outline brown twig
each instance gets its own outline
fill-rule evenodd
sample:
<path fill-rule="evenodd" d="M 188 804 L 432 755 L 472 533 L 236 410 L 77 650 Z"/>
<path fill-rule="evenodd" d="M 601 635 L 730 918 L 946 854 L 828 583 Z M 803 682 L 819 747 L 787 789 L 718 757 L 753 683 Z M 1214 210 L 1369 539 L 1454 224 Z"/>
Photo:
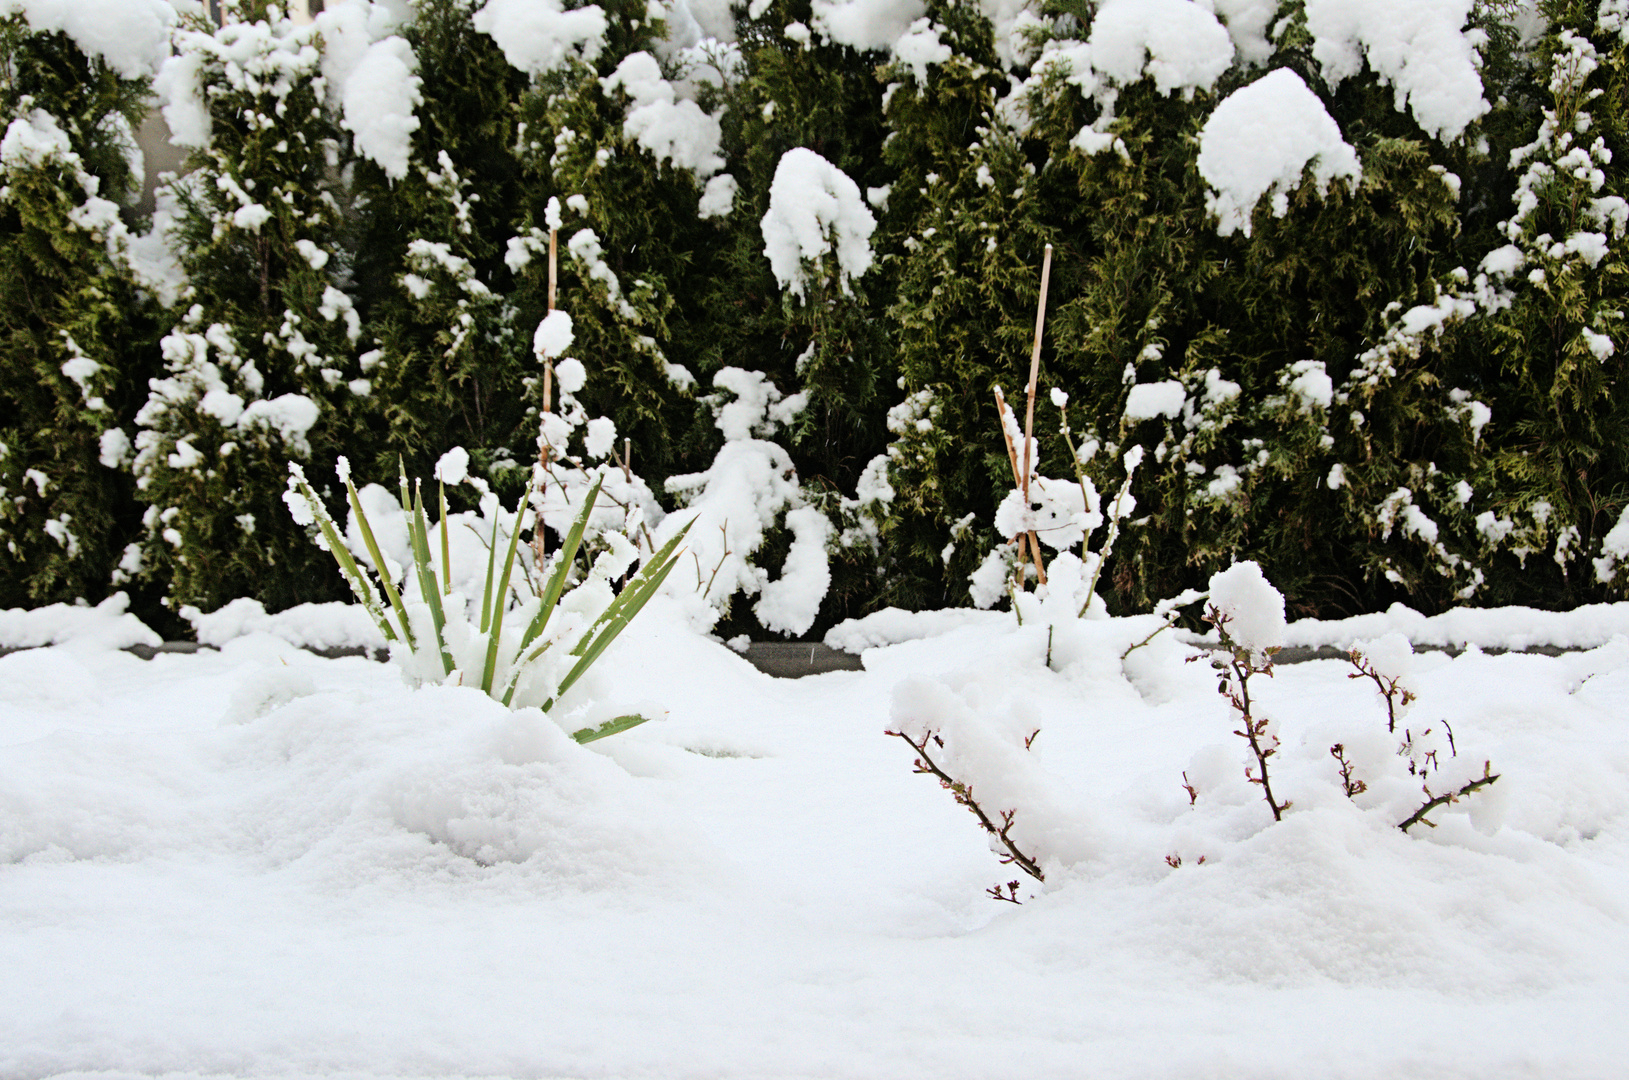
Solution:
<path fill-rule="evenodd" d="M 1407 819 L 1398 825 L 1399 829 L 1406 832 L 1413 825 L 1423 823 L 1432 828 L 1436 828 L 1436 824 L 1426 819 L 1425 815 L 1438 807 L 1454 803 L 1463 797 L 1481 788 L 1492 784 L 1500 778 L 1500 774 L 1491 774 L 1491 761 L 1485 761 L 1483 776 L 1462 786 L 1456 791 L 1433 797 L 1426 802 Z M 1428 788 L 1425 793 L 1429 795 Z"/>
<path fill-rule="evenodd" d="M 1397 719 L 1399 706 L 1405 707 L 1416 699 L 1412 691 L 1405 687 L 1400 687 L 1401 676 L 1386 677 L 1380 674 L 1371 661 L 1355 648 L 1348 653 L 1350 661 L 1359 670 L 1348 674 L 1348 679 L 1368 678 L 1374 681 L 1386 701 L 1388 713 L 1388 732 L 1394 733 Z M 1400 703 L 1396 699 L 1400 692 L 1401 698 Z"/>
<path fill-rule="evenodd" d="M 956 802 L 968 808 L 977 818 L 982 828 L 997 839 L 1008 854 L 1002 855 L 1002 862 L 1014 864 L 1038 881 L 1044 881 L 1044 873 L 1036 861 L 1021 851 L 1009 835 L 1014 822 L 1015 810 L 1000 811 L 1001 826 L 997 827 L 973 796 L 972 788 L 947 774 L 932 760 L 927 750 L 930 741 L 944 745 L 934 733 L 925 734 L 920 744 L 901 731 L 889 730 L 884 733 L 901 738 L 917 753 L 915 772 L 934 775 L 944 788 L 953 792 Z"/>
<path fill-rule="evenodd" d="M 1225 628 L 1232 618 L 1210 604 L 1205 619 L 1216 627 L 1223 647 L 1229 651 L 1229 659 L 1222 661 L 1222 676 L 1217 689 L 1241 716 L 1242 726 L 1233 733 L 1246 739 L 1256 760 L 1259 776 L 1250 766 L 1245 767 L 1248 781 L 1262 787 L 1264 796 L 1276 820 L 1282 820 L 1282 812 L 1290 806 L 1290 802 L 1279 803 L 1271 791 L 1268 760 L 1277 753 L 1277 739 L 1268 733 L 1269 720 L 1254 718 L 1248 684 L 1251 677 L 1260 673 L 1272 678 L 1273 668 L 1270 655 L 1262 666 L 1257 666 L 1252 652 L 1235 644 Z"/>
<path fill-rule="evenodd" d="M 1354 769 L 1353 765 L 1346 757 L 1343 743 L 1334 743 L 1330 749 L 1330 754 L 1338 763 L 1344 791 L 1349 799 L 1367 790 L 1366 782 L 1360 779 L 1354 779 L 1353 773 Z"/>
<path fill-rule="evenodd" d="M 1182 786 L 1189 798 L 1191 807 L 1196 805 L 1199 792 L 1186 775 L 1185 769 L 1182 774 L 1183 781 Z"/>

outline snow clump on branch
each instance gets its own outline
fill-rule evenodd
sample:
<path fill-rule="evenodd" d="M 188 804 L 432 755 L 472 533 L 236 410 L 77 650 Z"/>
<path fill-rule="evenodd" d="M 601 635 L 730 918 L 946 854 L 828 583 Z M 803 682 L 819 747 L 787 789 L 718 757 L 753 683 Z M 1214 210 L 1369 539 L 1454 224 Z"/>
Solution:
<path fill-rule="evenodd" d="M 1251 236 L 1253 209 L 1268 194 L 1275 218 L 1287 213 L 1289 194 L 1299 187 L 1304 171 L 1310 164 L 1321 194 L 1337 178 L 1355 185 L 1362 176 L 1358 157 L 1318 98 L 1294 71 L 1280 68 L 1229 95 L 1214 111 L 1200 132 L 1198 167 L 1209 189 L 1207 209 L 1218 216 L 1217 230 L 1223 237 L 1241 230 L 1246 237 Z"/>
<path fill-rule="evenodd" d="M 828 160 L 811 150 L 799 147 L 786 152 L 780 160 L 770 187 L 769 209 L 760 222 L 767 255 L 779 285 L 804 301 L 811 279 L 809 264 L 819 264 L 828 253 L 836 261 L 837 283 L 842 294 L 850 293 L 849 281 L 866 273 L 874 261 L 869 241 L 877 224 L 854 181 Z"/>

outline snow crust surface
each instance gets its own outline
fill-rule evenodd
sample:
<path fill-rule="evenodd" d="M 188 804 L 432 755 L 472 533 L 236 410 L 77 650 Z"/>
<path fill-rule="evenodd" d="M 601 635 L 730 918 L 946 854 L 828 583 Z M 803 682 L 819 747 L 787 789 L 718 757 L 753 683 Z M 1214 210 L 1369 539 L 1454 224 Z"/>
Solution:
<path fill-rule="evenodd" d="M 391 668 L 358 658 L 323 660 L 264 632 L 228 639 L 220 652 L 138 658 L 81 641 L 0 656 L 0 957 L 29 978 L 0 981 L 0 1075 L 437 1076 L 990 1077 L 1022 1060 L 1024 1076 L 1043 1078 L 1117 1078 L 1613 1076 L 1629 1046 L 1620 1018 L 1628 1003 L 1629 743 L 1619 719 L 1629 684 L 1629 644 L 1564 657 L 1419 654 L 1408 658 L 1414 731 L 1447 720 L 1467 769 L 1490 759 L 1501 780 L 1403 835 L 1393 807 L 1420 794 L 1388 736 L 1373 686 L 1331 660 L 1286 667 L 1251 689 L 1282 737 L 1273 784 L 1294 805 L 1277 824 L 1243 773 L 1243 744 L 1209 670 L 1168 633 L 1119 659 L 1158 619 L 1084 620 L 1059 630 L 983 613 L 864 653 L 865 669 L 786 683 L 763 676 L 722 645 L 691 632 L 679 606 L 659 597 L 619 642 L 618 690 L 661 699 L 668 717 L 584 748 L 534 709 L 510 713 L 468 688 L 408 689 Z M 974 822 L 884 728 L 945 736 L 943 764 L 975 775 L 1047 866 L 1045 886 L 1020 885 L 1021 906 L 991 902 L 983 890 L 1021 874 L 999 862 Z M 1341 739 L 1374 792 L 1346 798 L 1328 749 Z"/>

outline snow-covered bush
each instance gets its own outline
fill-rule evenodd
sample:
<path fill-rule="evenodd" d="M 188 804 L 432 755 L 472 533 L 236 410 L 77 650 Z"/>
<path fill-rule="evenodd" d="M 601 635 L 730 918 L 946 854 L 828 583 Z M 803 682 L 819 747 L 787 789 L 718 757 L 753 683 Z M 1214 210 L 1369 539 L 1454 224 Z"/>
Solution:
<path fill-rule="evenodd" d="M 760 373 L 726 366 L 713 379 L 718 392 L 709 399 L 725 443 L 706 472 L 670 477 L 665 486 L 685 507 L 669 516 L 656 535 L 669 538 L 683 528 L 691 531 L 690 558 L 674 576 L 670 592 L 699 600 L 691 618 L 705 629 L 730 610 L 735 596 L 758 597 L 752 609 L 763 628 L 788 635 L 802 634 L 812 626 L 831 581 L 827 547 L 832 537 L 831 523 L 819 509 L 808 504 L 787 450 L 770 438 L 793 422 L 808 400 L 801 394 L 785 397 Z M 791 543 L 778 578 L 755 561 L 770 531 L 783 527 L 791 534 Z"/>
<path fill-rule="evenodd" d="M 175 36 L 175 51 L 156 81 L 175 140 L 193 148 L 190 172 L 167 186 L 178 204 L 172 236 L 188 281 L 161 347 L 164 369 L 137 415 L 133 467 L 145 509 L 143 541 L 121 564 L 124 573 L 144 573 L 165 582 L 169 599 L 211 609 L 241 595 L 254 595 L 278 607 L 334 595 L 315 553 L 279 505 L 287 459 L 330 466 L 374 409 L 369 345 L 351 289 L 339 172 L 343 111 L 329 107 L 320 29 L 297 25 L 266 0 L 230 4 L 224 27 L 196 15 Z"/>
<path fill-rule="evenodd" d="M 144 347 L 155 306 L 137 290 L 149 286 L 133 257 L 132 208 L 145 172 L 133 132 L 144 116 L 153 73 L 165 54 L 173 9 L 158 0 L 72 4 L 8 0 L 0 5 L 0 252 L 0 607 L 102 595 L 124 547 L 140 526 L 127 467 L 135 405 L 155 364 Z"/>
<path fill-rule="evenodd" d="M 616 703 L 596 698 L 581 681 L 655 593 L 676 564 L 685 532 L 681 529 L 616 592 L 610 583 L 626 574 L 639 555 L 632 543 L 612 544 L 583 575 L 575 560 L 602 484 L 592 485 L 562 547 L 533 576 L 520 546 L 530 500 L 524 496 L 513 513 L 506 513 L 495 496 L 486 493 L 480 513 L 449 514 L 444 479 L 439 487 L 439 519 L 431 522 L 417 484 L 410 495 L 404 471 L 396 498 L 377 484 L 357 490 L 341 457 L 338 472 L 347 494 L 351 516 L 344 532 L 330 516 L 299 465 L 292 462 L 285 501 L 295 522 L 315 529 L 316 544 L 333 555 L 353 593 L 391 647 L 391 655 L 411 681 L 473 686 L 511 708 L 537 707 L 552 715 L 581 743 L 619 732 L 651 718 L 640 712 L 616 715 Z M 438 472 L 450 480 L 467 466 L 467 453 L 460 448 L 444 457 Z"/>

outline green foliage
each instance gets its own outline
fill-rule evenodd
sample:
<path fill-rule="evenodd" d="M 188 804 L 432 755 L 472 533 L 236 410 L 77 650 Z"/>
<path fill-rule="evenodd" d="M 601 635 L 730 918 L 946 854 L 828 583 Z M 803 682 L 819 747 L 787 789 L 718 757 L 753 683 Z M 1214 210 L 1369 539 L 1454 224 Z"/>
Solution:
<path fill-rule="evenodd" d="M 410 540 L 415 590 L 397 590 L 361 498 L 345 467 L 340 470 L 351 514 L 379 585 L 351 552 L 339 528 L 297 464 L 291 463 L 287 502 L 297 521 L 315 526 L 317 546 L 332 553 L 348 585 L 410 675 L 426 681 L 473 686 L 507 706 L 537 706 L 547 713 L 590 669 L 661 587 L 682 552 L 679 547 L 689 527 L 679 531 L 613 597 L 603 573 L 593 572 L 566 588 L 601 485 L 596 481 L 539 586 L 524 596 L 511 583 L 531 585 L 531 576 L 513 577 L 528 497 L 521 498 L 512 517 L 492 516 L 484 588 L 478 611 L 467 609 L 466 598 L 454 592 L 447 557 L 450 528 L 444 487 L 440 492 L 441 518 L 432 528 L 417 486 L 410 500 L 405 471 L 400 477 L 400 511 Z M 572 733 L 584 744 L 634 727 L 649 717 L 628 714 Z M 434 546 L 438 534 L 442 563 L 438 578 Z"/>
<path fill-rule="evenodd" d="M 412 19 L 399 29 L 414 51 L 424 99 L 414 113 L 418 123 L 405 177 L 392 178 L 375 162 L 360 159 L 354 167 L 352 222 L 357 299 L 377 340 L 372 378 L 384 428 L 362 457 L 378 469 L 393 468 L 399 456 L 420 473 L 452 446 L 466 446 L 483 469 L 506 460 L 523 443 L 523 379 L 529 366 L 530 325 L 512 305 L 503 244 L 522 208 L 522 172 L 515 155 L 516 105 L 524 82 L 488 36 L 476 32 L 470 20 L 472 5 L 461 0 L 415 4 Z"/>
<path fill-rule="evenodd" d="M 294 27 L 263 0 L 241 0 L 219 30 L 196 17 L 174 35 L 214 128 L 172 190 L 181 212 L 172 238 L 190 283 L 154 336 L 114 207 L 132 183 L 120 144 L 147 91 L 11 17 L 0 26 L 7 122 L 46 110 L 67 139 L 57 157 L 8 170 L 0 207 L 0 402 L 9 407 L 0 456 L 3 603 L 87 596 L 138 570 L 175 600 L 210 606 L 246 593 L 277 607 L 335 591 L 277 502 L 285 459 L 325 468 L 344 454 L 380 470 L 402 458 L 417 473 L 458 444 L 506 502 L 527 486 L 546 403 L 571 433 L 605 415 L 649 484 L 705 471 L 719 448 L 714 377 L 724 367 L 760 372 L 801 409 L 780 436 L 807 500 L 835 521 L 831 590 L 817 626 L 890 603 L 914 608 L 966 602 L 970 574 L 1002 555 L 993 513 L 1013 484 L 992 387 L 1022 413 L 1044 247 L 1055 249 L 1036 411 L 1040 474 L 1120 487 L 1127 453 L 1141 447 L 1128 517 L 1101 578 L 1110 609 L 1143 609 L 1238 559 L 1255 558 L 1287 592 L 1292 614 L 1342 615 L 1402 600 L 1429 610 L 1462 600 L 1564 605 L 1619 595 L 1629 581 L 1629 417 L 1623 380 L 1626 16 L 1617 0 L 1543 0 L 1543 28 L 1512 2 L 1485 0 L 1469 13 L 1487 111 L 1449 139 L 1428 128 L 1372 56 L 1335 79 L 1301 0 L 1284 0 L 1254 52 L 1192 86 L 1166 87 L 1156 67 L 1111 75 L 1088 67 L 1099 5 L 1062 0 L 1009 26 L 967 0 L 931 0 L 897 53 L 838 45 L 808 0 L 772 0 L 735 11 L 735 41 L 692 43 L 689 16 L 640 0 L 599 3 L 604 28 L 544 59 L 511 58 L 475 0 L 419 0 L 367 32 L 404 38 L 420 81 L 406 173 L 365 157 L 321 73 L 322 31 Z M 1321 183 L 1314 165 L 1225 234 L 1199 153 L 1218 105 L 1278 68 L 1295 72 L 1356 154 L 1362 177 Z M 805 260 L 800 288 L 783 287 L 767 260 L 764 221 L 785 154 L 814 151 L 855 183 L 876 220 L 869 270 L 849 278 L 828 255 Z M 550 229 L 557 230 L 557 306 L 570 314 L 587 382 L 566 396 L 532 352 L 533 329 L 550 309 Z M 1127 403 L 1154 383 L 1183 406 L 1128 418 Z M 769 530 L 755 558 L 766 572 L 792 548 L 787 529 Z M 127 554 L 132 479 L 147 510 L 139 548 Z M 1067 391 L 1078 454 L 1061 437 L 1051 387 Z M 130 476 L 101 463 L 119 461 L 117 429 L 136 435 Z"/>
<path fill-rule="evenodd" d="M 237 7 L 238 20 L 215 30 L 204 22 L 178 36 L 178 51 L 198 64 L 199 91 L 214 127 L 209 145 L 193 154 L 190 173 L 172 186 L 180 208 L 174 239 L 191 285 L 181 299 L 180 317 L 162 345 L 165 371 L 139 413 L 134 467 L 145 511 L 144 571 L 167 582 L 169 602 L 212 608 L 236 596 L 253 595 L 274 606 L 333 598 L 334 588 L 280 504 L 285 459 L 330 464 L 348 441 L 362 434 L 373 406 L 366 366 L 358 355 L 363 338 L 354 303 L 342 287 L 349 258 L 340 243 L 343 221 L 337 187 L 341 139 L 323 97 L 315 33 L 272 15 L 276 6 L 257 0 Z"/>
<path fill-rule="evenodd" d="M 133 129 L 145 114 L 148 80 L 123 78 L 98 58 L 86 57 L 63 33 L 35 33 L 16 15 L 0 19 L 0 118 L 11 146 L 0 169 L 0 607 L 103 596 L 139 520 L 130 476 L 119 468 L 128 457 L 130 420 L 153 365 L 142 358 L 152 317 L 127 262 L 126 206 L 136 181 L 129 162 Z"/>

